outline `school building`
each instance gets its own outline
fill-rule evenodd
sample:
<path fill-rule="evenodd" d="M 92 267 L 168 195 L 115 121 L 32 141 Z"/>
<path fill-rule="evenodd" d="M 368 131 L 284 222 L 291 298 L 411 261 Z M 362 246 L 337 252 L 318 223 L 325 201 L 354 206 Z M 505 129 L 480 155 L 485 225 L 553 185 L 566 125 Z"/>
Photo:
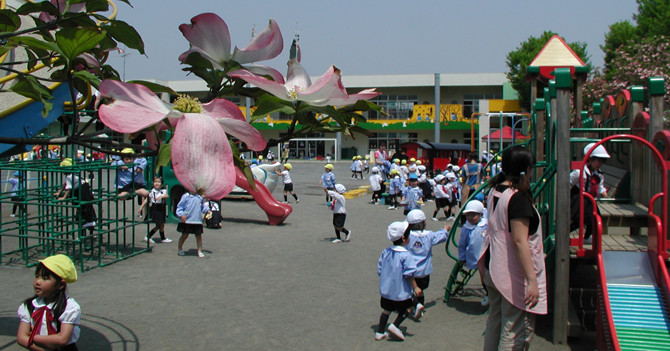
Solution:
<path fill-rule="evenodd" d="M 486 150 L 486 144 L 482 142 L 479 132 L 479 118 L 471 118 L 474 113 L 505 112 L 521 112 L 517 92 L 512 88 L 504 73 L 472 73 L 468 74 L 427 74 L 342 76 L 342 82 L 350 94 L 369 88 L 377 88 L 381 95 L 371 100 L 381 106 L 389 115 L 383 115 L 373 111 L 364 113 L 368 122 L 359 124 L 374 134 L 370 137 L 359 134 L 352 137 L 338 133 L 314 133 L 305 138 L 290 141 L 288 145 L 291 158 L 320 159 L 327 155 L 339 159 L 349 159 L 355 155 L 364 155 L 374 151 L 381 142 L 385 142 L 391 155 L 403 142 L 435 142 L 436 124 L 439 129 L 439 142 L 472 144 L 475 150 Z M 276 113 L 251 123 L 268 139 L 282 137 L 288 128 L 292 117 Z M 177 92 L 199 97 L 206 95 L 207 87 L 203 81 L 155 81 L 171 88 Z M 241 107 L 242 112 L 249 116 L 247 109 L 252 104 L 243 98 L 230 99 Z M 436 96 L 439 96 L 439 113 L 436 114 Z M 278 156 L 280 150 L 278 146 L 273 152 Z"/>

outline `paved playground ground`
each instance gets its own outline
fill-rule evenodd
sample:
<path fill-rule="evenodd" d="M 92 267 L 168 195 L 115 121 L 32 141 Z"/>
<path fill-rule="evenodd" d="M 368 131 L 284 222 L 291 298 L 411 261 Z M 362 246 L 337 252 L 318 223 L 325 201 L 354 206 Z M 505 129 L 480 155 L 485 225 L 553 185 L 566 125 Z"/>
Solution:
<path fill-rule="evenodd" d="M 390 244 L 384 236 L 389 222 L 403 219 L 402 211 L 388 211 L 385 206 L 369 204 L 369 196 L 348 200 L 346 227 L 352 231 L 351 242 L 333 244 L 332 212 L 327 209 L 318 181 L 323 169 L 323 162 L 295 162 L 291 173 L 300 204 L 289 198 L 294 210 L 282 226 L 268 226 L 264 212 L 253 201 L 222 201 L 224 224 L 221 230 L 206 230 L 204 237 L 205 259 L 197 258 L 193 237 L 186 242 L 187 257 L 177 256 L 175 224 L 166 225 L 167 236 L 175 241 L 169 244 L 154 244 L 151 251 L 108 266 L 80 273 L 79 281 L 69 286 L 69 292 L 82 307 L 80 350 L 361 350 L 388 349 L 447 350 L 481 350 L 487 309 L 479 305 L 483 291 L 476 275 L 466 290 L 466 296 L 453 297 L 448 305 L 442 302 L 443 290 L 454 262 L 444 252 L 444 244 L 434 248 L 434 271 L 426 295 L 427 309 L 420 323 L 408 319 L 401 325 L 407 336 L 405 342 L 373 340 L 380 313 L 376 265 L 381 251 Z M 19 350 L 15 338 L 18 322 L 16 311 L 21 301 L 32 295 L 33 268 L 3 262 L 0 268 L 0 350 Z M 587 350 L 596 348 L 589 339 L 571 340 L 571 347 L 551 344 L 551 322 L 539 319 L 538 334 L 531 345 L 533 350 Z M 370 183 L 366 180 L 350 179 L 349 162 L 338 162 L 335 169 L 337 180 L 349 188 Z M 445 224 L 428 220 L 428 229 L 436 230 Z M 427 203 L 424 210 L 430 218 L 435 203 Z M 281 184 L 273 191 L 277 199 L 281 199 Z"/>

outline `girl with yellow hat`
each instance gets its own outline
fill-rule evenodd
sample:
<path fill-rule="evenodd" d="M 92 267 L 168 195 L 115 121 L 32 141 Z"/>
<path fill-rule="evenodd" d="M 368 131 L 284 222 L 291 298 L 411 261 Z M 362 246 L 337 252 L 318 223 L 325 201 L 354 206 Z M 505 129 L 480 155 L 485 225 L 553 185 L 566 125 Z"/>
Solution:
<path fill-rule="evenodd" d="M 66 294 L 67 284 L 76 282 L 77 278 L 76 269 L 71 259 L 65 255 L 59 254 L 40 260 L 36 269 L 33 284 L 35 295 L 27 299 L 19 306 L 18 313 L 20 321 L 17 337 L 18 344 L 29 349 L 36 347 L 44 349 L 69 350 L 77 350 L 76 343 L 80 335 L 80 327 L 81 309 L 77 302 Z"/>

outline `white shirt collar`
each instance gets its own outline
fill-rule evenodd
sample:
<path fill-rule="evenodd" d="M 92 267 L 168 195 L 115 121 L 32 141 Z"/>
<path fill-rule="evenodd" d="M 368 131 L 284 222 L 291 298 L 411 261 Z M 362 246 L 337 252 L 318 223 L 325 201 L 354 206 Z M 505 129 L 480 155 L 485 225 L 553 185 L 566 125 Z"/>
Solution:
<path fill-rule="evenodd" d="M 404 252 L 409 251 L 403 246 L 394 245 L 390 247 L 393 251 L 400 252 Z"/>

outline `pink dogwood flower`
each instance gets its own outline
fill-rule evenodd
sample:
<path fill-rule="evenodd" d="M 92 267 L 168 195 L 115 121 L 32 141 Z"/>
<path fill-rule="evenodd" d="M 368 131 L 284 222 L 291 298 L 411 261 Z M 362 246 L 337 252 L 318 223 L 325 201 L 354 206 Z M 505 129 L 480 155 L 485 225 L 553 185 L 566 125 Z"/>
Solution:
<path fill-rule="evenodd" d="M 171 105 L 163 101 L 145 86 L 106 79 L 100 84 L 99 89 L 103 103 L 99 108 L 99 117 L 104 124 L 115 131 L 123 133 L 137 133 L 153 127 L 164 128 L 163 121 L 168 118 L 172 126 L 176 125 L 172 139 L 171 154 L 172 166 L 178 180 L 189 192 L 195 192 L 212 199 L 221 199 L 233 190 L 236 179 L 236 172 L 233 160 L 233 154 L 228 140 L 227 133 L 245 143 L 248 148 L 254 150 L 263 150 L 267 144 L 260 133 L 246 121 L 239 108 L 233 103 L 224 99 L 215 99 L 205 104 L 190 102 L 190 111 L 178 111 Z"/>
<path fill-rule="evenodd" d="M 73 13 L 80 12 L 84 12 L 86 8 L 86 3 L 70 4 L 69 8 L 65 0 L 51 0 L 50 2 L 62 15 L 66 12 Z M 45 22 L 50 22 L 56 19 L 56 16 L 50 14 L 45 12 L 43 12 L 39 15 L 39 19 Z"/>
<path fill-rule="evenodd" d="M 237 70 L 229 73 L 230 77 L 242 79 L 284 100 L 291 101 L 303 101 L 315 106 L 324 106 L 328 105 L 339 106 L 352 104 L 360 100 L 367 100 L 382 94 L 374 89 L 366 89 L 356 94 L 349 95 L 341 82 L 341 71 L 334 66 L 331 65 L 327 71 L 312 84 L 310 77 L 296 58 L 291 58 L 288 63 L 288 69 L 286 80 L 282 79 L 270 80 L 262 76 L 253 73 L 247 70 Z"/>
<path fill-rule="evenodd" d="M 189 54 L 196 52 L 209 61 L 218 69 L 224 69 L 229 61 L 234 61 L 240 64 L 245 64 L 272 59 L 279 55 L 283 49 L 283 39 L 279 27 L 275 21 L 270 18 L 268 27 L 253 38 L 249 45 L 242 49 L 236 47 L 231 56 L 231 41 L 228 27 L 224 20 L 214 13 L 203 13 L 192 18 L 190 24 L 180 24 L 179 29 L 190 44 L 190 49 L 179 56 L 181 63 L 185 62 Z M 270 67 L 261 65 L 245 65 L 246 68 L 259 74 L 266 74 L 272 77 L 281 77 L 280 73 Z"/>

